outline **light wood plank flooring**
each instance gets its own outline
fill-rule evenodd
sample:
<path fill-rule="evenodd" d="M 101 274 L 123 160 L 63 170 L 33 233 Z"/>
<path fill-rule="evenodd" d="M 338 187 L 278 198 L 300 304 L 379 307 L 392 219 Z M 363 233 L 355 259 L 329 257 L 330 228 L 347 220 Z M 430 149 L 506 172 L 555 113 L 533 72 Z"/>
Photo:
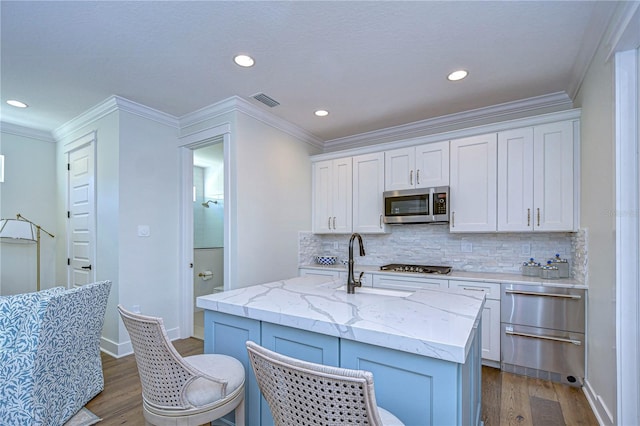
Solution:
<path fill-rule="evenodd" d="M 599 425 L 581 389 L 537 379 L 529 378 L 508 373 L 504 373 L 497 369 L 483 367 L 482 376 L 482 418 L 486 426 L 505 426 L 509 425 L 526 426 Z M 119 425 L 143 426 L 141 387 L 133 355 L 117 359 L 103 353 L 102 357 L 105 380 L 105 390 L 87 404 L 87 408 L 103 419 L 99 426 Z M 192 338 L 174 341 L 175 348 L 184 356 L 203 353 L 203 341 Z"/>

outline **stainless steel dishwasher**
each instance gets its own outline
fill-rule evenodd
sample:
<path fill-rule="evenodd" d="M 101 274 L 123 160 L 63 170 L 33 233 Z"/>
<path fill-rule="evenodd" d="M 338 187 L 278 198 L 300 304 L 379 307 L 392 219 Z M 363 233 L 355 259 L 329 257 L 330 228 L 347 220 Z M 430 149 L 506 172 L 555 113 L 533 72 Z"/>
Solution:
<path fill-rule="evenodd" d="M 585 291 L 581 289 L 558 287 L 519 285 L 502 285 L 501 304 L 501 369 L 505 371 L 582 387 L 585 370 Z"/>

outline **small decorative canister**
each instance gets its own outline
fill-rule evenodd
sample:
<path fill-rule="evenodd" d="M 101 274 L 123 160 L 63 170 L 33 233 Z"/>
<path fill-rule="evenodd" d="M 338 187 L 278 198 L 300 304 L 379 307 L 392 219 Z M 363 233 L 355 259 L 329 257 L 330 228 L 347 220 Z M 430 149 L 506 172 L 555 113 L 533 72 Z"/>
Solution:
<path fill-rule="evenodd" d="M 569 263 L 567 259 L 564 259 L 560 258 L 560 254 L 556 254 L 554 258 L 550 260 L 550 261 L 552 265 L 557 267 L 558 268 L 558 272 L 559 278 L 568 278 L 570 275 L 569 267 Z"/>
<path fill-rule="evenodd" d="M 559 271 L 557 267 L 552 265 L 552 261 L 549 261 L 547 265 L 541 267 L 540 270 L 540 277 L 544 279 L 555 279 L 559 278 Z"/>
<path fill-rule="evenodd" d="M 522 268 L 522 275 L 529 276 L 539 276 L 540 274 L 540 263 L 535 262 L 533 257 L 528 262 L 524 262 Z"/>

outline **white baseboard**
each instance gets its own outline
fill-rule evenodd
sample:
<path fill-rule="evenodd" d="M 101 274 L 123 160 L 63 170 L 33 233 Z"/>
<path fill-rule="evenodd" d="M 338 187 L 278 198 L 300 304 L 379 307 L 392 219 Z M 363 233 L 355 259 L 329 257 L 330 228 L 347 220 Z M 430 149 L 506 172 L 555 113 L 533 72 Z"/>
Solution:
<path fill-rule="evenodd" d="M 591 407 L 593 412 L 597 419 L 599 424 L 603 426 L 613 426 L 614 422 L 612 412 L 608 408 L 602 399 L 594 390 L 589 381 L 585 378 L 583 389 L 583 391 Z"/>

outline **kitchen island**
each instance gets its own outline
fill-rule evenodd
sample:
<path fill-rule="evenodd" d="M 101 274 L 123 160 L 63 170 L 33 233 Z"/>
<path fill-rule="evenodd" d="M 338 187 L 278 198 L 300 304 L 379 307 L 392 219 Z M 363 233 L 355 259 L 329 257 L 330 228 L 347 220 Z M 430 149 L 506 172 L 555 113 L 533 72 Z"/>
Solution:
<path fill-rule="evenodd" d="M 485 295 L 472 295 L 449 290 L 430 289 L 411 291 L 357 288 L 355 294 L 347 294 L 344 281 L 314 276 L 308 276 L 243 288 L 197 298 L 197 306 L 205 310 L 205 353 L 220 353 L 233 356 L 242 361 L 248 373 L 246 389 L 247 424 L 272 424 L 268 407 L 261 397 L 248 361 L 245 345 L 246 340 L 252 340 L 271 350 L 308 361 L 329 365 L 372 371 L 374 375 L 376 396 L 379 405 L 392 412 L 407 425 L 480 425 L 481 384 L 480 324 Z"/>

